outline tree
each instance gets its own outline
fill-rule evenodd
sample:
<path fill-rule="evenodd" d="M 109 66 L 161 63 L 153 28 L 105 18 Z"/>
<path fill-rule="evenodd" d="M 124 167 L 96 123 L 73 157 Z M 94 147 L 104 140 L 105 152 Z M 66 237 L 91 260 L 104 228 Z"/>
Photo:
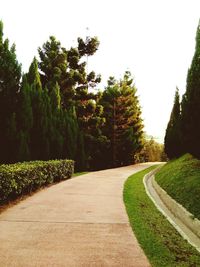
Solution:
<path fill-rule="evenodd" d="M 90 86 L 94 87 L 97 82 L 100 82 L 100 76 L 96 76 L 94 72 L 90 72 L 87 76 L 86 63 L 82 59 L 83 56 L 89 56 L 93 55 L 98 48 L 99 43 L 96 37 L 92 38 L 88 38 L 85 42 L 80 38 L 78 38 L 78 47 L 76 48 L 72 47 L 68 50 L 62 47 L 60 42 L 55 39 L 52 35 L 47 42 L 43 44 L 42 48 L 38 49 L 40 59 L 39 63 L 39 67 L 41 71 L 41 78 L 43 87 L 47 87 L 50 92 L 53 84 L 57 82 L 60 88 L 61 96 L 61 104 L 65 109 L 69 109 L 73 106 L 76 99 L 76 94 L 78 94 L 78 97 L 85 94 L 85 90 Z"/>
<path fill-rule="evenodd" d="M 39 64 L 40 74 L 43 87 L 44 88 L 46 87 L 50 93 L 56 82 L 60 88 L 61 100 L 61 105 L 65 108 L 71 107 L 73 97 L 74 93 L 73 87 L 75 83 L 73 77 L 74 73 L 68 70 L 69 66 L 67 59 L 67 50 L 61 46 L 61 44 L 54 36 L 50 36 L 49 40 L 43 44 L 42 48 L 37 49 L 40 57 Z"/>
<path fill-rule="evenodd" d="M 21 86 L 18 98 L 17 122 L 17 130 L 19 134 L 19 146 L 17 150 L 18 152 L 17 160 L 20 161 L 24 161 L 29 160 L 31 159 L 30 144 L 31 139 L 30 141 L 31 130 L 33 126 L 33 119 L 32 106 L 31 97 L 32 95 L 31 86 L 28 84 L 26 75 L 23 75 Z"/>
<path fill-rule="evenodd" d="M 108 166 L 119 166 L 128 164 L 133 163 L 135 153 L 139 151 L 142 147 L 143 137 L 143 124 L 141 118 L 141 112 L 137 95 L 136 94 L 137 91 L 134 85 L 130 72 L 125 72 L 123 79 L 118 82 L 112 76 L 108 81 L 108 85 L 106 89 L 103 93 L 101 104 L 103 105 L 106 122 L 103 132 L 107 137 L 110 141 L 110 148 L 107 152 L 107 156 Z"/>
<path fill-rule="evenodd" d="M 18 62 L 16 56 L 14 43 L 10 48 L 9 45 L 9 39 L 3 40 L 3 24 L 4 23 L 0 22 L 0 82 L 0 149 L 0 163 L 8 163 L 16 161 L 17 141 L 18 143 L 17 136 L 16 113 L 17 107 L 18 94 L 20 86 L 21 70 L 21 66 Z"/>
<path fill-rule="evenodd" d="M 99 42 L 97 37 L 94 37 L 92 38 L 88 36 L 85 41 L 81 38 L 78 38 L 78 50 L 80 54 L 80 56 L 84 56 L 85 55 L 90 56 L 94 54 L 98 49 L 100 43 Z"/>
<path fill-rule="evenodd" d="M 144 143 L 142 150 L 138 153 L 137 152 L 136 158 L 137 162 L 154 162 L 158 161 L 158 162 L 162 161 L 166 161 L 167 160 L 166 156 L 164 152 L 164 148 L 163 144 L 161 144 L 157 142 L 151 136 L 151 139 L 149 139 L 145 138 Z"/>
<path fill-rule="evenodd" d="M 181 142 L 181 117 L 180 104 L 180 100 L 178 88 L 176 88 L 174 103 L 171 114 L 170 119 L 167 126 L 165 137 L 165 152 L 167 155 L 169 159 L 175 158 L 179 157 L 182 153 Z"/>
<path fill-rule="evenodd" d="M 88 74 L 86 68 L 86 62 L 81 58 L 90 56 L 94 54 L 98 48 L 99 43 L 96 37 L 92 38 L 88 37 L 85 42 L 80 38 L 78 38 L 78 47 L 72 47 L 68 50 L 62 47 L 59 41 L 56 40 L 55 37 L 50 37 L 50 40 L 48 41 L 38 50 L 40 58 L 39 65 L 41 72 L 42 83 L 48 90 L 50 95 L 56 82 L 59 87 L 61 99 L 61 106 L 64 122 L 64 149 L 65 153 L 73 159 L 77 153 L 75 153 L 75 147 L 77 150 L 77 138 L 81 138 L 78 140 L 85 143 L 81 147 L 87 150 L 81 153 L 85 155 L 88 168 L 94 165 L 96 152 L 95 154 L 94 152 L 101 142 L 102 145 L 101 130 L 101 125 L 104 121 L 102 117 L 103 111 L 102 107 L 97 103 L 98 99 L 97 95 L 88 90 L 95 87 L 100 81 L 100 76 L 93 71 Z M 79 130 L 81 133 L 77 134 Z"/>
<path fill-rule="evenodd" d="M 31 131 L 30 138 L 31 142 L 30 147 L 32 160 L 44 160 L 49 159 L 50 150 L 49 143 L 49 121 L 50 101 L 48 93 L 46 88 L 43 90 L 38 69 L 38 64 L 36 59 L 34 58 L 32 63 L 27 74 L 27 81 L 31 89 L 32 94 L 31 97 L 32 108 L 33 118 L 33 125 Z"/>
<path fill-rule="evenodd" d="M 48 117 L 48 135 L 50 151 L 50 158 L 52 159 L 63 158 L 64 156 L 64 139 L 63 124 L 64 118 L 63 120 L 63 115 L 61 107 L 61 101 L 60 88 L 57 82 L 52 86 L 51 92 L 49 94 L 49 105 L 48 103 L 49 110 L 47 111 Z"/>
<path fill-rule="evenodd" d="M 182 108 L 182 124 L 181 128 L 182 132 L 182 144 L 184 152 L 188 152 L 200 158 L 200 122 L 199 118 L 200 110 L 200 23 L 197 28 L 196 37 L 196 44 L 195 51 L 190 68 L 189 67 L 187 78 L 186 92 L 183 97 L 181 106 Z"/>
<path fill-rule="evenodd" d="M 142 149 L 143 145 L 143 123 L 141 117 L 141 110 L 138 98 L 136 94 L 137 90 L 133 83 L 133 79 L 130 72 L 125 72 L 123 79 L 120 82 L 120 87 L 121 95 L 118 100 L 118 105 L 119 115 L 116 117 L 118 122 L 119 136 L 121 135 L 121 139 L 119 149 L 119 161 L 121 165 L 127 165 L 133 163 L 135 154 Z"/>

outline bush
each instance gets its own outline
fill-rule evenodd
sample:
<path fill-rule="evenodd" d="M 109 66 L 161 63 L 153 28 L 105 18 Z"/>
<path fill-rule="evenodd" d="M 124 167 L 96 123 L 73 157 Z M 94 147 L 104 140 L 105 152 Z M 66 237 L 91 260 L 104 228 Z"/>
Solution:
<path fill-rule="evenodd" d="M 49 161 L 39 161 L 19 163 L 7 165 L 0 165 L 0 204 L 2 204 L 9 200 L 17 198 L 19 196 L 24 195 L 36 190 L 42 186 L 45 186 L 52 183 L 67 179 L 71 177 L 74 171 L 74 161 L 70 160 L 53 160 Z"/>

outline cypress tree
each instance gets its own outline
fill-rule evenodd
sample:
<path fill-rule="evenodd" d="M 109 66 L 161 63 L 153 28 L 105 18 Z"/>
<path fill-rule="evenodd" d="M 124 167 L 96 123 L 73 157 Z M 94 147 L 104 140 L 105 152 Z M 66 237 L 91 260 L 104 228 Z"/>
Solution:
<path fill-rule="evenodd" d="M 85 152 L 84 141 L 84 137 L 82 132 L 80 131 L 78 131 L 77 144 L 77 148 L 78 148 L 76 152 L 75 163 L 75 170 L 78 171 L 83 171 L 87 169 L 87 164 Z"/>
<path fill-rule="evenodd" d="M 114 166 L 114 162 L 116 162 L 116 144 L 115 146 L 116 140 L 115 136 L 116 128 L 116 101 L 119 96 L 119 85 L 117 81 L 116 81 L 114 77 L 110 77 L 108 81 L 108 84 L 104 91 L 101 99 L 100 102 L 102 105 L 104 110 L 104 114 L 106 122 L 103 127 L 103 133 L 107 138 L 109 141 L 106 153 L 104 153 L 105 157 L 104 163 L 105 162 L 106 164 L 105 168 L 110 168 Z"/>
<path fill-rule="evenodd" d="M 31 90 L 31 86 L 28 84 L 26 75 L 23 76 L 23 77 L 21 86 L 18 98 L 18 103 L 17 122 L 17 126 L 19 134 L 19 141 L 18 156 L 17 160 L 20 161 L 24 161 L 29 160 L 31 159 L 30 148 L 30 140 L 31 130 L 33 126 L 33 116 L 32 109 L 31 96 L 32 92 Z"/>
<path fill-rule="evenodd" d="M 67 157 L 74 160 L 76 156 L 77 149 L 79 149 L 77 146 L 78 135 L 78 131 L 79 131 L 78 125 L 75 112 L 75 108 L 74 111 L 69 112 L 68 110 L 66 113 L 65 121 L 66 125 L 66 147 Z"/>
<path fill-rule="evenodd" d="M 62 131 L 63 123 L 64 120 L 62 115 L 61 104 L 60 88 L 57 82 L 52 86 L 52 88 L 49 95 L 50 99 L 50 111 L 48 112 L 49 132 L 48 130 L 49 135 L 50 147 L 50 158 L 63 158 L 64 140 L 64 132 Z"/>
<path fill-rule="evenodd" d="M 16 153 L 18 144 L 17 135 L 16 115 L 17 107 L 18 94 L 20 86 L 21 70 L 21 66 L 18 62 L 16 58 L 15 45 L 9 46 L 9 39 L 3 40 L 3 24 L 1 20 L 0 22 L 0 80 L 0 141 L 0 163 L 8 163 L 16 161 Z"/>
<path fill-rule="evenodd" d="M 175 93 L 174 104 L 171 113 L 170 119 L 168 123 L 165 136 L 165 141 L 164 139 L 165 145 L 165 152 L 167 155 L 169 159 L 175 158 L 180 156 L 182 152 L 181 143 L 181 117 L 180 104 L 180 100 L 178 88 L 177 88 Z"/>
<path fill-rule="evenodd" d="M 33 126 L 31 132 L 31 158 L 34 160 L 40 160 L 38 159 L 44 160 L 49 159 L 50 150 L 49 147 L 49 130 L 48 126 L 49 126 L 48 122 L 50 106 L 50 101 L 48 93 L 46 89 L 42 90 L 42 85 L 40 80 L 40 76 L 38 70 L 38 64 L 35 57 L 32 63 L 27 74 L 27 79 L 28 83 L 31 87 L 32 96 L 31 97 L 33 117 Z"/>
<path fill-rule="evenodd" d="M 200 122 L 199 118 L 200 110 L 200 23 L 197 28 L 196 37 L 196 44 L 195 51 L 190 68 L 188 71 L 187 79 L 186 92 L 183 97 L 182 104 L 182 143 L 184 152 L 189 152 L 198 157 L 200 157 Z"/>

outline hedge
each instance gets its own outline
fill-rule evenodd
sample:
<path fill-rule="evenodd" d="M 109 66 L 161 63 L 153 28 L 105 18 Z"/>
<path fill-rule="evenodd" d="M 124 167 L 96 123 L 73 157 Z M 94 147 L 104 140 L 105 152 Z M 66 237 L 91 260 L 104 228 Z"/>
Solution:
<path fill-rule="evenodd" d="M 67 179 L 71 177 L 74 171 L 74 161 L 70 160 L 53 160 L 49 161 L 37 161 L 20 163 L 5 165 L 0 165 L 0 205 L 10 200 L 15 199 L 19 196 L 27 194 L 32 192 L 43 186 L 56 182 Z"/>

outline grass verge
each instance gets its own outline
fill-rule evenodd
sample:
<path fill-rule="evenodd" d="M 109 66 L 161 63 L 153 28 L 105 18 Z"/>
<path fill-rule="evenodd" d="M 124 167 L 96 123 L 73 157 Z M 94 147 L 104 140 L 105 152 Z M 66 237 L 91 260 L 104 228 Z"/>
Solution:
<path fill-rule="evenodd" d="M 83 175 L 89 173 L 87 172 L 77 172 L 75 173 L 74 173 L 72 177 L 75 177 Z"/>
<path fill-rule="evenodd" d="M 185 155 L 175 160 L 170 161 L 165 165 L 161 169 L 156 175 L 156 180 L 161 187 L 173 198 L 182 205 L 197 218 L 200 219 L 200 161 L 189 154 L 185 154 Z"/>
<path fill-rule="evenodd" d="M 157 166 L 154 166 L 129 177 L 125 183 L 124 188 L 124 201 L 131 226 L 141 246 L 153 267 L 193 267 L 200 266 L 200 254 L 185 240 L 181 236 L 167 220 L 157 209 L 146 193 L 143 183 L 143 176 L 152 170 Z"/>

